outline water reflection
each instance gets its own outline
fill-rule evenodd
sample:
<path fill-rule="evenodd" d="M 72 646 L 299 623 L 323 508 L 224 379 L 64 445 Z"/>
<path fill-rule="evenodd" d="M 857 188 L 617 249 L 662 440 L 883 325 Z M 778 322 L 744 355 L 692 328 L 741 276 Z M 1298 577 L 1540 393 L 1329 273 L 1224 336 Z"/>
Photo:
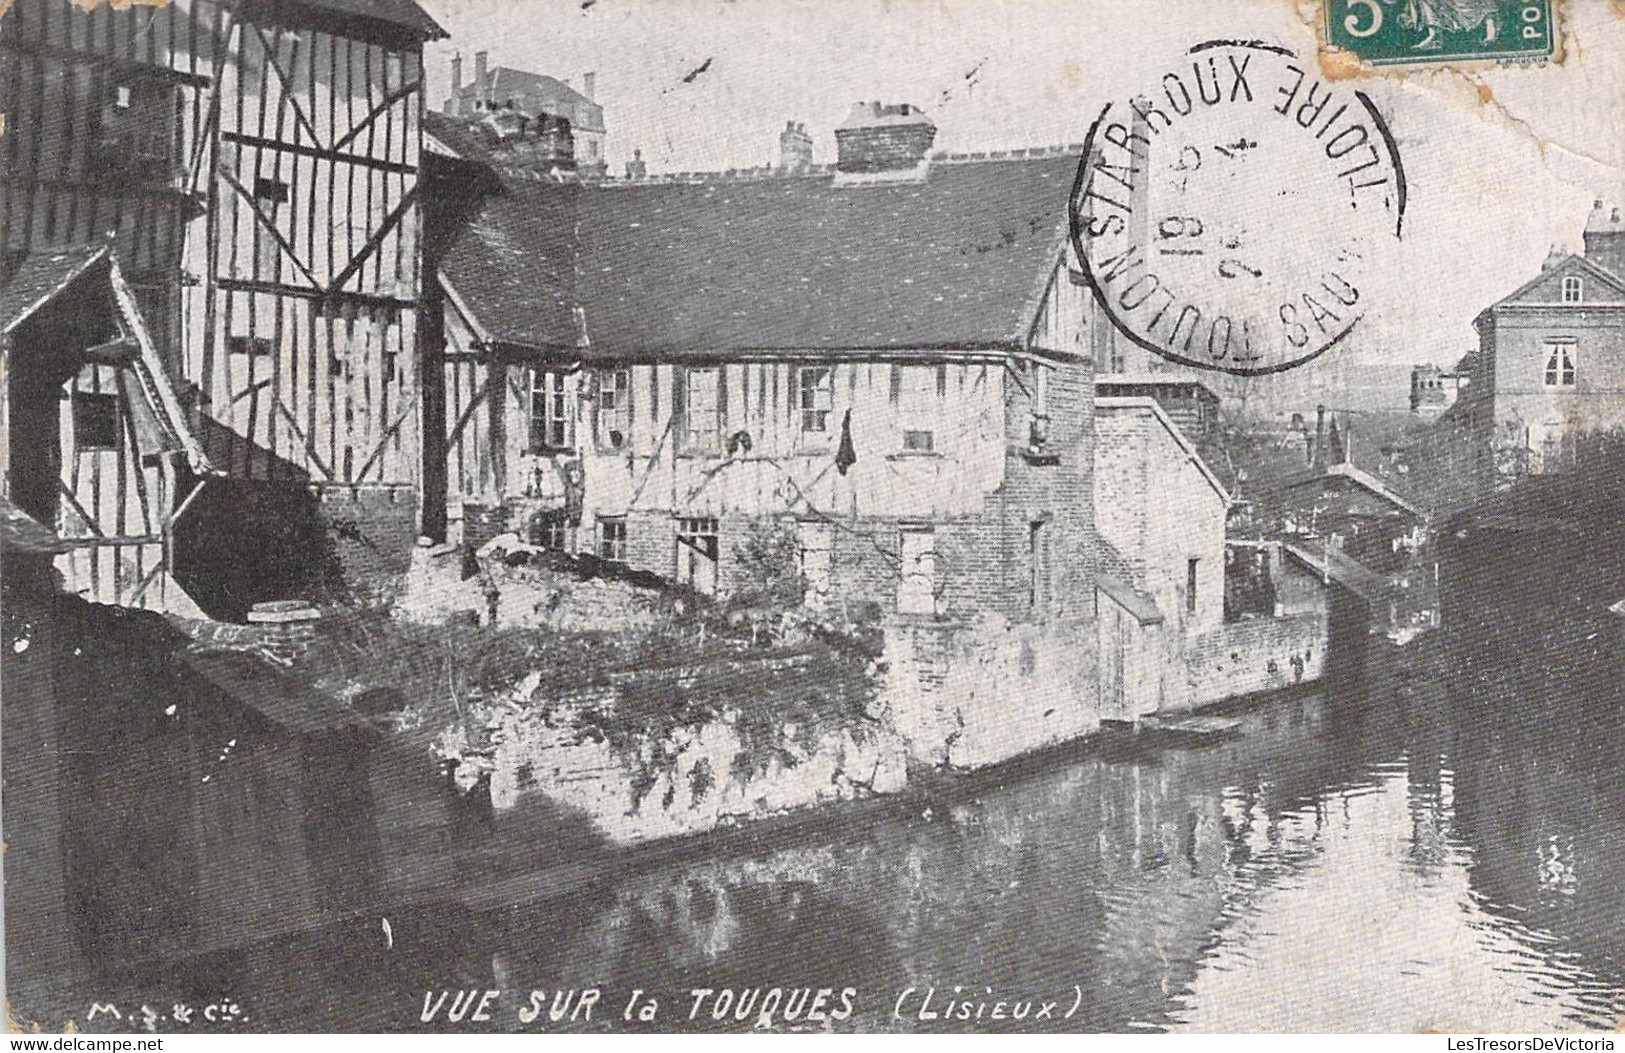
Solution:
<path fill-rule="evenodd" d="M 164 945 L 135 964 L 108 950 L 109 910 L 78 915 L 100 971 L 73 981 L 84 993 L 204 997 L 227 990 L 248 1003 L 253 1028 L 389 1030 L 452 1025 L 419 1022 L 426 991 L 498 987 L 505 991 L 491 1020 L 458 1028 L 517 1030 L 529 990 L 606 989 L 594 1018 L 528 1026 L 616 1030 L 634 987 L 660 999 L 659 1026 L 738 1031 L 752 1025 L 704 1001 L 691 1021 L 692 990 L 856 988 L 850 1018 L 774 1026 L 877 1030 L 1406 1030 L 1428 1028 L 1519 1031 L 1612 1026 L 1621 1014 L 1625 964 L 1625 812 L 1617 746 L 1584 745 L 1557 713 L 1525 719 L 1548 696 L 1521 679 L 1439 676 L 1450 660 L 1370 675 L 1361 690 L 1278 699 L 1241 713 L 1245 734 L 1217 747 L 1114 755 L 1100 748 L 1043 769 L 991 778 L 875 816 L 834 815 L 817 825 L 609 875 L 587 846 L 468 823 L 390 747 L 339 757 L 303 753 L 299 764 L 268 750 L 229 789 L 244 814 L 302 816 L 189 840 L 197 865 L 181 865 L 143 893 L 186 913 L 208 954 L 185 956 Z M 1057 1001 L 1056 1015 L 1021 1022 L 920 1020 L 921 993 L 935 987 L 938 999 Z M 541 866 L 493 885 L 480 863 L 522 852 Z M 1586 712 L 1617 727 L 1618 699 L 1587 697 Z"/>

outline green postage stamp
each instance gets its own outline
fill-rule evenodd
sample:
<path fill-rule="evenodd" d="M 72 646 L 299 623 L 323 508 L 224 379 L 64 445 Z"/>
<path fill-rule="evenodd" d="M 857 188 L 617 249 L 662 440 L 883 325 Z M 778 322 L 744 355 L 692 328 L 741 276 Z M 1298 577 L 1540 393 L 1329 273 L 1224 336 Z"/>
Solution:
<path fill-rule="evenodd" d="M 1552 0 L 1326 0 L 1326 41 L 1357 54 L 1362 60 L 1379 65 L 1491 59 L 1545 59 L 1553 54 L 1556 36 Z"/>

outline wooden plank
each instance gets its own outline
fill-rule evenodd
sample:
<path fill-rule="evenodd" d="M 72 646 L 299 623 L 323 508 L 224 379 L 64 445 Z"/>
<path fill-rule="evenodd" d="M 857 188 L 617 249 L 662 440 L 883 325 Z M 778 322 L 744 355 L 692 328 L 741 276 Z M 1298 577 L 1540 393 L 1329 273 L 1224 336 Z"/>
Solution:
<path fill-rule="evenodd" d="M 287 108 L 292 108 L 298 127 L 304 129 L 311 139 L 313 144 L 320 144 L 321 140 L 309 118 L 293 97 L 292 80 L 291 72 L 283 69 L 277 59 L 276 53 L 263 28 L 256 23 L 249 23 L 257 36 L 266 58 L 265 66 L 276 73 L 279 84 L 279 93 Z M 282 31 L 278 26 L 279 39 Z"/>
<path fill-rule="evenodd" d="M 368 257 L 375 252 L 386 236 L 408 216 L 416 202 L 417 189 L 414 185 L 405 195 L 379 228 L 372 233 L 359 254 L 352 257 L 341 272 L 330 281 L 329 291 L 339 291 L 343 285 L 363 267 Z"/>
<path fill-rule="evenodd" d="M 224 141 L 243 146 L 288 153 L 341 165 L 354 165 L 379 171 L 403 175 L 415 175 L 418 169 L 415 165 L 374 158 L 355 153 L 340 153 L 327 148 L 315 147 L 291 141 L 280 141 L 240 131 L 226 131 L 220 136 Z"/>

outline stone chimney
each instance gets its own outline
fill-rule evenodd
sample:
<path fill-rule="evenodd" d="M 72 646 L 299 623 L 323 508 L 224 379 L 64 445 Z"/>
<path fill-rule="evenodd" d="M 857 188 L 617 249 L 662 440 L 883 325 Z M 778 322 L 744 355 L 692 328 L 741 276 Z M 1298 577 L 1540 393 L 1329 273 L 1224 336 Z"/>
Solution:
<path fill-rule="evenodd" d="M 488 51 L 482 50 L 475 53 L 475 66 L 473 83 L 476 88 L 477 97 L 489 103 L 489 92 L 490 88 L 487 75 Z"/>
<path fill-rule="evenodd" d="M 907 103 L 891 105 L 859 101 L 835 132 L 837 144 L 837 172 L 845 174 L 904 174 L 920 171 L 926 163 L 935 138 L 936 126 L 920 109 Z"/>
<path fill-rule="evenodd" d="M 783 174 L 797 174 L 806 172 L 812 165 L 813 146 L 811 137 L 802 123 L 794 121 L 787 121 L 786 127 L 779 135 L 780 159 L 779 166 Z"/>
<path fill-rule="evenodd" d="M 1625 280 L 1625 221 L 1622 217 L 1620 207 L 1608 207 L 1599 198 L 1594 204 L 1584 231 L 1584 254 L 1587 260 L 1598 265 L 1615 276 Z"/>
<path fill-rule="evenodd" d="M 458 91 L 462 85 L 462 60 L 460 52 L 454 54 L 450 64 L 451 68 L 452 88 L 453 92 Z"/>
<path fill-rule="evenodd" d="M 595 92 L 596 86 L 596 72 L 589 71 L 583 74 L 582 81 L 582 93 L 588 100 L 596 102 Z"/>
<path fill-rule="evenodd" d="M 640 149 L 634 149 L 634 159 L 627 162 L 625 166 L 626 178 L 630 180 L 640 180 L 647 177 L 647 164 L 642 157 Z"/>

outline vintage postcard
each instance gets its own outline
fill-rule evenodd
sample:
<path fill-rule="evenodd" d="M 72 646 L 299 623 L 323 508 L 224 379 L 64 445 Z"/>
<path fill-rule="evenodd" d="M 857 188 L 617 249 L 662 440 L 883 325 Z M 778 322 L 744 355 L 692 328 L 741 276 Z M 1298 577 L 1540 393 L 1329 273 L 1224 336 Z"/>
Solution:
<path fill-rule="evenodd" d="M 1625 1008 L 1625 4 L 1593 0 L 0 0 L 0 704 L 6 1022 L 11 1033 L 221 1034 L 1614 1032 Z"/>

